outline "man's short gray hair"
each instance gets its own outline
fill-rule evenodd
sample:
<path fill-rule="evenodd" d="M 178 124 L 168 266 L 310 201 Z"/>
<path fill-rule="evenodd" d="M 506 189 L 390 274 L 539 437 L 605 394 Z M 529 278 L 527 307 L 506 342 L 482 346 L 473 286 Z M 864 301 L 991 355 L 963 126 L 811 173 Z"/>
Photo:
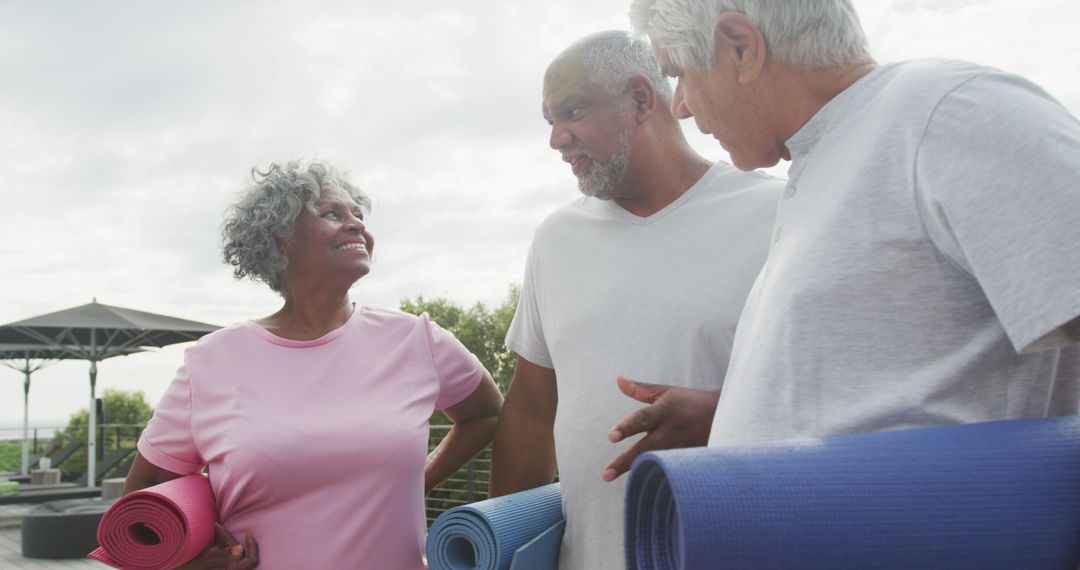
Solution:
<path fill-rule="evenodd" d="M 648 78 L 653 85 L 658 97 L 665 106 L 670 105 L 673 89 L 661 72 L 659 64 L 649 42 L 641 38 L 635 37 L 626 31 L 613 30 L 592 34 L 580 40 L 569 51 L 577 51 L 584 65 L 590 81 L 612 95 L 618 95 L 625 91 L 631 78 L 639 75 Z"/>
<path fill-rule="evenodd" d="M 741 12 L 762 31 L 771 54 L 780 61 L 800 68 L 817 69 L 839 66 L 849 60 L 868 56 L 867 41 L 856 12 L 850 0 L 634 0 L 631 7 L 630 18 L 635 31 L 648 35 L 656 46 L 664 51 L 668 59 L 679 68 L 701 71 L 710 71 L 715 47 L 715 25 L 720 14 L 726 12 Z"/>
<path fill-rule="evenodd" d="M 343 173 L 327 162 L 315 160 L 309 161 L 296 161 L 272 163 L 265 173 L 252 168 L 253 182 L 242 190 L 239 199 L 227 210 L 222 229 L 222 252 L 225 263 L 232 266 L 235 277 L 265 282 L 275 291 L 284 296 L 287 291 L 285 272 L 287 261 L 281 245 L 292 237 L 297 217 L 303 207 L 313 214 L 315 205 L 325 190 L 335 187 L 344 190 L 365 210 L 370 210 L 371 200 L 347 179 Z"/>

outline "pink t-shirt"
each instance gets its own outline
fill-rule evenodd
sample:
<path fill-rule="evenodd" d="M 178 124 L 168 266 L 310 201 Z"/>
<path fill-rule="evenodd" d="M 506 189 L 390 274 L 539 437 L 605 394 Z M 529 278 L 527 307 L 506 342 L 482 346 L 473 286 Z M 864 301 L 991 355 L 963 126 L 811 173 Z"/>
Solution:
<path fill-rule="evenodd" d="M 313 341 L 295 341 L 277 337 L 252 322 L 234 325 L 206 336 L 186 351 L 183 365 L 163 397 L 138 444 L 138 450 L 152 465 L 184 475 L 207 465 L 222 524 L 239 539 L 249 533 L 259 542 L 262 569 L 347 568 L 422 569 L 425 534 L 423 479 L 431 412 L 456 404 L 473 392 L 483 377 L 483 366 L 459 341 L 423 316 L 390 311 L 358 307 L 345 325 Z"/>

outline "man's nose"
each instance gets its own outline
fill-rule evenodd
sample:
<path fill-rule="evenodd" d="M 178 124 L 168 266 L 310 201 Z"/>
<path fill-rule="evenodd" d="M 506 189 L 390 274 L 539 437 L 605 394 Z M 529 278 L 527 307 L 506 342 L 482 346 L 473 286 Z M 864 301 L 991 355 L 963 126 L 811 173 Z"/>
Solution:
<path fill-rule="evenodd" d="M 672 98 L 671 109 L 673 115 L 679 119 L 686 119 L 693 116 L 686 104 L 681 86 L 681 83 L 677 84 Z"/>
<path fill-rule="evenodd" d="M 570 144 L 572 137 L 567 129 L 558 125 L 552 125 L 549 140 L 549 144 L 552 149 L 558 150 Z"/>

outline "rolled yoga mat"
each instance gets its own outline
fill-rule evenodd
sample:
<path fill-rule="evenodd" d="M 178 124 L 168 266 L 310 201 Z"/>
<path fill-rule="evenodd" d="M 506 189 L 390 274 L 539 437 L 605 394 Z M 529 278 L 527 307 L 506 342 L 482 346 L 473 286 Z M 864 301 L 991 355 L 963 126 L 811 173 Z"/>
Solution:
<path fill-rule="evenodd" d="M 206 477 L 198 474 L 192 474 L 129 494 L 117 500 L 102 517 L 97 533 L 99 548 L 90 553 L 89 557 L 111 566 L 131 570 L 145 570 L 171 568 L 188 562 L 214 543 L 214 525 L 217 519 L 216 507 L 210 485 Z"/>
<path fill-rule="evenodd" d="M 628 569 L 714 569 L 845 568 L 908 569 L 1076 568 L 1080 555 L 1080 417 L 1006 421 L 874 433 L 753 445 L 664 451 L 644 454 L 635 461 L 627 487 L 625 540 Z"/>
<path fill-rule="evenodd" d="M 450 509 L 437 518 L 429 532 L 426 549 L 430 570 L 493 570 L 554 568 L 560 542 L 563 519 L 561 487 L 558 483 Z"/>

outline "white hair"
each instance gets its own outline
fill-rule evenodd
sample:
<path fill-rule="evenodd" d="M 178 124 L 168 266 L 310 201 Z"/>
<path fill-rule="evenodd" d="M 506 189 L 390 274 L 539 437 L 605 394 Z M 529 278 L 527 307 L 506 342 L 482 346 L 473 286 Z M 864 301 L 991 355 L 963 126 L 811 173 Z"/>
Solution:
<path fill-rule="evenodd" d="M 798 67 L 809 69 L 836 67 L 852 59 L 868 56 L 866 38 L 851 0 L 633 0 L 630 17 L 634 29 L 649 36 L 655 46 L 664 51 L 668 59 L 679 68 L 710 71 L 715 47 L 715 28 L 718 17 L 725 12 L 741 12 L 761 30 L 771 54 L 780 61 Z"/>
<path fill-rule="evenodd" d="M 561 55 L 559 59 L 573 55 L 580 57 L 590 82 L 598 86 L 611 95 L 619 95 L 627 89 L 629 80 L 635 76 L 643 76 L 650 80 L 661 102 L 666 106 L 670 104 L 672 93 L 671 86 L 661 72 L 659 64 L 649 42 L 626 31 L 614 30 L 591 34 L 576 42 Z"/>

